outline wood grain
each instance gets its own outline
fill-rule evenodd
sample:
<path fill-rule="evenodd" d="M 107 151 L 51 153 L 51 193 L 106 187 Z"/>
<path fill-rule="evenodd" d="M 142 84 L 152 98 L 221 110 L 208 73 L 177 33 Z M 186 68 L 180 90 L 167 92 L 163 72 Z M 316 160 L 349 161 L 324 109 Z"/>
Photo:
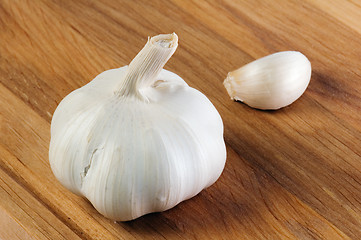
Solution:
<path fill-rule="evenodd" d="M 91 1 L 52 1 L 0 0 L 0 7 L 0 205 L 0 239 L 361 239 L 361 50 L 360 3 L 356 1 L 295 0 L 261 1 L 230 0 L 190 1 L 175 0 L 167 1 L 117 1 L 113 0 Z M 150 214 L 129 222 L 113 222 L 98 214 L 88 201 L 69 192 L 57 182 L 50 169 L 48 158 L 51 117 L 57 105 L 68 93 L 92 80 L 99 72 L 128 64 L 145 43 L 148 36 L 176 32 L 179 37 L 179 48 L 165 67 L 184 78 L 189 85 L 203 92 L 214 104 L 223 118 L 228 157 L 225 169 L 220 179 L 212 186 L 191 199 L 166 212 Z M 292 105 L 277 111 L 259 111 L 230 100 L 222 84 L 227 73 L 255 59 L 281 50 L 298 50 L 305 54 L 312 63 L 313 71 L 310 85 L 304 95 Z"/>

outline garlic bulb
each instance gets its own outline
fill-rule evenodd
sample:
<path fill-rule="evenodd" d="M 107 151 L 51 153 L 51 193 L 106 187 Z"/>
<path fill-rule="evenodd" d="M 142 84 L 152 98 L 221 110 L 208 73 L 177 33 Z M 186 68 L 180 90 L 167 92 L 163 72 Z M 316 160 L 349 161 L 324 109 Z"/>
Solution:
<path fill-rule="evenodd" d="M 294 51 L 285 51 L 269 55 L 254 61 L 232 72 L 230 72 L 224 82 L 225 87 L 232 99 L 241 101 L 254 108 L 263 109 L 278 109 L 286 106 L 292 103 L 302 95 L 308 86 L 311 76 L 311 65 L 308 59 L 302 53 Z"/>
<path fill-rule="evenodd" d="M 49 157 L 52 170 L 57 179 L 67 188 L 75 193 L 86 197 L 100 213 L 111 219 L 123 221 L 134 219 L 147 213 L 168 210 L 180 202 L 194 196 L 217 180 L 224 168 L 226 157 L 222 119 L 212 103 L 200 92 L 190 87 L 177 75 L 162 68 L 175 51 L 178 44 L 177 34 L 164 34 L 152 37 L 128 66 L 103 72 L 88 84 L 72 92 L 61 101 L 54 114 L 51 125 L 51 137 Z"/>

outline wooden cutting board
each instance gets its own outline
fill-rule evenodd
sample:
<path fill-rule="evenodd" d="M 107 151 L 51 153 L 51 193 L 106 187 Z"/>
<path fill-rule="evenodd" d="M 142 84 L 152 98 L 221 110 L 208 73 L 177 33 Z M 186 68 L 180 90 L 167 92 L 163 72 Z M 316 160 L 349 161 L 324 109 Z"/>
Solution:
<path fill-rule="evenodd" d="M 361 4 L 356 1 L 336 1 L 316 0 L 294 1 L 285 0 L 247 1 L 186 1 L 182 0 L 160 1 L 86 1 L 44 1 L 1 0 L 0 5 L 0 114 L 1 126 L 0 159 L 0 239 L 321 239 L 361 239 L 361 13 Z M 102 71 L 127 65 L 146 42 L 148 36 L 177 32 L 180 46 L 165 68 L 178 74 L 191 86 L 203 92 L 215 105 L 224 121 L 224 134 L 228 157 L 223 174 L 215 184 L 191 199 L 166 212 L 150 214 L 130 222 L 114 222 L 99 215 L 88 201 L 69 192 L 54 177 L 49 167 L 48 150 L 52 114 L 59 103 L 67 94 L 87 83 Z M 222 83 L 228 72 L 265 55 L 284 50 L 294 50 L 303 52 L 312 63 L 313 70 L 310 84 L 304 95 L 292 105 L 277 111 L 258 111 L 238 102 L 231 101 Z"/>

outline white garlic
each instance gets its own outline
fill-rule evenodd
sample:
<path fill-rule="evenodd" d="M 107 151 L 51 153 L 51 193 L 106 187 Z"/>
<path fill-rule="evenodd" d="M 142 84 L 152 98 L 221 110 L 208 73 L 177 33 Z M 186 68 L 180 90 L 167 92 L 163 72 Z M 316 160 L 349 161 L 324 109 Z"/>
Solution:
<path fill-rule="evenodd" d="M 151 212 L 163 211 L 171 208 L 180 202 L 194 196 L 217 180 L 224 168 L 226 157 L 226 151 L 223 136 L 223 125 L 221 117 L 210 101 L 200 92 L 190 87 L 177 75 L 162 68 L 177 48 L 178 38 L 176 34 L 165 34 L 152 37 L 128 66 L 103 72 L 88 84 L 74 91 L 63 99 L 54 113 L 51 125 L 51 139 L 49 153 L 50 164 L 54 174 L 63 185 L 75 193 L 86 197 L 100 213 L 109 218 L 122 221 L 130 220 Z"/>
<path fill-rule="evenodd" d="M 302 95 L 308 86 L 311 76 L 311 65 L 309 60 L 302 53 L 295 51 L 285 51 L 272 54 L 254 61 L 232 72 L 230 72 L 224 82 L 225 88 L 232 99 L 240 101 L 254 108 L 262 109 L 266 110 L 271 109 L 275 110 L 286 106 L 292 103 Z"/>

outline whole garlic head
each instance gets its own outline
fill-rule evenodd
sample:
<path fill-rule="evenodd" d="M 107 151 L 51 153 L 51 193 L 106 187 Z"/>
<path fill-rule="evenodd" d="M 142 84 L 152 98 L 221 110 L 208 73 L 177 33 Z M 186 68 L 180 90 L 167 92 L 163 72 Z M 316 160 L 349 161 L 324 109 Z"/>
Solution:
<path fill-rule="evenodd" d="M 223 83 L 231 98 L 243 102 L 251 107 L 266 110 L 268 109 L 273 110 L 284 107 L 292 103 L 302 95 L 308 86 L 311 76 L 311 63 L 302 53 L 295 51 L 285 51 L 272 54 L 254 61 L 232 72 L 230 72 Z"/>
<path fill-rule="evenodd" d="M 223 136 L 223 125 L 221 117 L 210 101 L 200 92 L 188 86 L 178 75 L 162 69 L 177 47 L 178 39 L 177 34 L 165 34 L 152 37 L 128 66 L 103 72 L 88 84 L 72 92 L 61 101 L 54 114 L 51 125 L 51 137 L 49 157 L 52 170 L 57 179 L 67 188 L 75 193 L 86 197 L 100 213 L 111 219 L 123 221 L 131 220 L 148 213 L 162 211 L 172 208 L 180 202 L 196 195 L 203 189 L 213 184 L 219 177 L 225 165 L 226 151 Z"/>

